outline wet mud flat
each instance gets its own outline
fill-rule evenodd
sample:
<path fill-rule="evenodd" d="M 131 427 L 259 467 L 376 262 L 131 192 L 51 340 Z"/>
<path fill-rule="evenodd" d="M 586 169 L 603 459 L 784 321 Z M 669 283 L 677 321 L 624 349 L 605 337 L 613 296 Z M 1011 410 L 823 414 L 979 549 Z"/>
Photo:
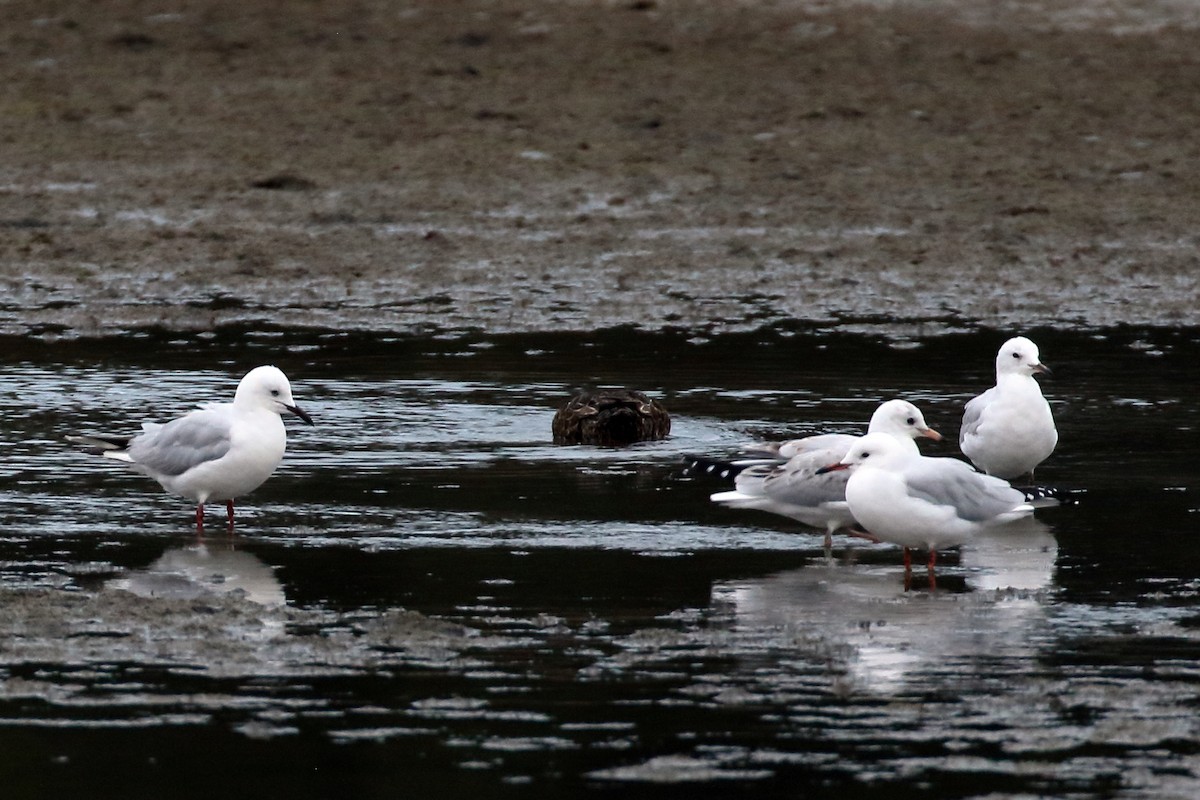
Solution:
<path fill-rule="evenodd" d="M 196 331 L 235 321 L 378 330 L 479 327 L 491 330 L 589 330 L 617 325 L 740 328 L 789 319 L 838 320 L 881 314 L 937 328 L 947 324 L 1025 325 L 1196 324 L 1199 305 L 1194 277 L 1196 170 L 1198 12 L 1179 3 L 809 2 L 334 2 L 301 12 L 285 1 L 248 4 L 209 0 L 176 10 L 127 0 L 103 5 L 8 2 L 0 36 L 5 159 L 0 168 L 0 269 L 5 291 L 0 324 L 5 331 L 90 334 L 149 324 Z"/>

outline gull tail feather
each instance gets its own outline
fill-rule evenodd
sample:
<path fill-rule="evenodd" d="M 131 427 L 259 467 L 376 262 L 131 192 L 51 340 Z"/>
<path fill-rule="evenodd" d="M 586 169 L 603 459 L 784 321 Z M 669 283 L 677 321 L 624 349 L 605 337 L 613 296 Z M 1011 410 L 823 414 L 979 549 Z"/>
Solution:
<path fill-rule="evenodd" d="M 765 464 L 776 465 L 783 463 L 780 459 L 753 458 L 726 460 L 688 454 L 683 456 L 684 465 L 684 473 L 692 475 L 709 475 L 725 480 L 732 479 L 748 468 Z"/>
<path fill-rule="evenodd" d="M 101 455 L 118 460 L 132 461 L 126 450 L 130 442 L 130 437 L 79 435 L 67 435 L 66 440 L 75 444 L 81 445 L 86 451 L 97 455 Z"/>
<path fill-rule="evenodd" d="M 1064 505 L 1069 505 L 1078 503 L 1083 495 L 1083 491 L 1044 486 L 1025 486 L 1016 488 L 1024 493 L 1026 503 L 1035 508 L 1043 508 Z"/>

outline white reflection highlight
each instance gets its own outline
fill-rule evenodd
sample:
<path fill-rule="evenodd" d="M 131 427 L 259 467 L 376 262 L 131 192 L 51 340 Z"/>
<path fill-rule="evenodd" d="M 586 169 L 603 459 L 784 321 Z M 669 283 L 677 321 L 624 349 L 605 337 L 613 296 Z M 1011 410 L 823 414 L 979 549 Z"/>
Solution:
<path fill-rule="evenodd" d="M 988 530 L 961 548 L 961 565 L 968 569 L 967 584 L 976 591 L 1003 590 L 1035 590 L 1049 588 L 1053 582 L 1058 550 L 1057 542 L 1049 526 L 1034 517 L 1027 517 L 1001 527 Z"/>
<path fill-rule="evenodd" d="M 108 587 L 125 590 L 142 597 L 185 599 L 237 593 L 244 599 L 263 606 L 281 606 L 287 604 L 284 591 L 272 568 L 250 553 L 238 551 L 227 545 L 214 547 L 202 543 L 168 550 L 146 568 L 109 582 Z"/>
<path fill-rule="evenodd" d="M 959 572 L 966 570 L 967 592 L 905 591 L 902 573 L 897 567 L 818 562 L 802 568 L 748 581 L 734 581 L 713 586 L 713 607 L 727 610 L 738 636 L 823 643 L 822 652 L 836 654 L 829 663 L 842 690 L 891 694 L 917 686 L 967 679 L 981 671 L 975 666 L 997 657 L 1017 663 L 1031 664 L 1046 625 L 1045 592 L 1053 586 L 1057 545 L 1049 526 L 1031 517 L 989 531 L 962 549 Z"/>

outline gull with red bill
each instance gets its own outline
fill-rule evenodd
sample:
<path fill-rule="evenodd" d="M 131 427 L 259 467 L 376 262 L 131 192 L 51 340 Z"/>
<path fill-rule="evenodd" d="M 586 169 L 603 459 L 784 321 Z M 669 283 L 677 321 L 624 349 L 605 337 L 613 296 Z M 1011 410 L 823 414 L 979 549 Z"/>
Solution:
<path fill-rule="evenodd" d="M 749 452 L 747 459 L 724 462 L 697 459 L 693 462 L 736 472 L 735 489 L 711 495 L 711 501 L 733 508 L 757 509 L 794 519 L 806 525 L 825 530 L 825 549 L 831 549 L 833 532 L 853 525 L 854 519 L 847 507 L 845 494 L 846 476 L 842 474 L 821 474 L 820 468 L 843 457 L 860 438 L 852 434 L 830 433 L 790 440 L 777 446 L 762 446 Z M 915 455 L 919 454 L 915 439 L 921 436 L 940 441 L 941 435 L 927 424 L 920 410 L 910 402 L 894 399 L 881 404 L 871 417 L 868 432 L 893 438 L 902 449 Z"/>
<path fill-rule="evenodd" d="M 907 584 L 911 569 L 910 548 L 923 548 L 929 551 L 928 568 L 931 589 L 937 586 L 934 571 L 938 549 L 962 545 L 987 528 L 1013 521 L 1031 514 L 1034 507 L 1027 502 L 1025 494 L 1001 479 L 982 474 L 957 459 L 928 457 L 913 453 L 889 435 L 869 434 L 857 442 L 841 460 L 818 469 L 818 475 L 849 471 L 845 492 L 847 505 L 855 520 L 877 540 L 900 545 L 904 551 Z"/>

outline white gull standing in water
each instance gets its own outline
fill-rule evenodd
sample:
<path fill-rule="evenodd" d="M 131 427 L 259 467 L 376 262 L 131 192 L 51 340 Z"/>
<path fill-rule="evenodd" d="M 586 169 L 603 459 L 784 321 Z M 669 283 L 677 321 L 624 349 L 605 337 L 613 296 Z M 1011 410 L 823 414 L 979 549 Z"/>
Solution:
<path fill-rule="evenodd" d="M 753 465 L 736 474 L 734 490 L 711 494 L 711 501 L 733 508 L 752 508 L 788 517 L 809 526 L 825 530 L 825 551 L 831 548 L 833 531 L 853 525 L 854 519 L 846 505 L 845 490 L 847 475 L 838 473 L 818 474 L 820 468 L 841 459 L 861 437 L 850 434 L 822 434 L 785 442 L 774 449 L 787 461 Z M 868 432 L 893 437 L 906 452 L 919 454 L 914 438 L 923 437 L 940 440 L 941 435 L 927 425 L 922 413 L 911 402 L 895 399 L 881 404 L 871 417 Z M 741 466 L 735 461 L 728 465 L 732 470 Z"/>
<path fill-rule="evenodd" d="M 1038 347 L 1026 337 L 1014 337 L 1003 344 L 996 358 L 996 385 L 967 402 L 960 432 L 960 449 L 984 473 L 1009 480 L 1024 477 L 1032 484 L 1034 468 L 1052 453 L 1058 441 L 1058 435 L 1050 408 L 1033 373 L 1049 373 L 1049 369 L 1040 362 Z"/>
<path fill-rule="evenodd" d="M 907 584 L 911 569 L 910 548 L 923 548 L 929 551 L 928 568 L 931 589 L 936 587 L 934 572 L 937 550 L 964 544 L 987 528 L 1016 520 L 1033 512 L 1033 506 L 1026 502 L 1025 494 L 1001 479 L 977 472 L 964 462 L 951 458 L 934 458 L 915 454 L 890 435 L 869 434 L 857 442 L 842 459 L 819 470 L 822 475 L 849 470 L 850 476 L 845 488 L 847 505 L 857 522 L 878 540 L 900 545 L 903 549 Z"/>
<path fill-rule="evenodd" d="M 66 438 L 106 457 L 130 463 L 136 469 L 159 482 L 165 490 L 196 502 L 196 528 L 202 528 L 205 502 L 226 502 L 229 526 L 233 525 L 234 499 L 259 487 L 274 471 L 282 460 L 286 444 L 286 430 L 280 415 L 287 411 L 312 426 L 312 418 L 295 404 L 288 378 L 275 366 L 260 366 L 250 371 L 239 383 L 232 403 L 211 403 L 165 424 L 143 422 L 143 432 L 131 437 L 100 435 L 70 436 Z"/>

